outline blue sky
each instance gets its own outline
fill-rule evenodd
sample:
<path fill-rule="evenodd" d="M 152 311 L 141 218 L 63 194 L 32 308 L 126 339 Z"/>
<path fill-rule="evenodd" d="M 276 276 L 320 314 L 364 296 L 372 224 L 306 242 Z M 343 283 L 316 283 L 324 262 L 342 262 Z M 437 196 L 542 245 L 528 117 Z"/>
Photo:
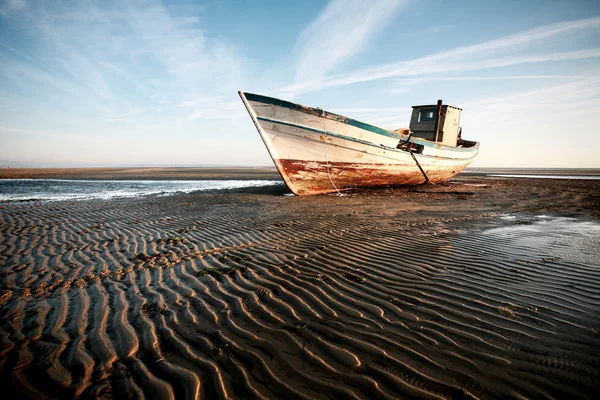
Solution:
<path fill-rule="evenodd" d="M 236 92 L 241 90 L 269 95 L 332 111 L 387 128 L 407 127 L 412 104 L 435 103 L 437 99 L 462 108 L 463 138 L 481 141 L 481 151 L 473 166 L 522 167 L 600 167 L 600 4 L 597 0 L 459 1 L 427 0 L 337 1 L 194 1 L 188 0 L 72 1 L 0 0 L 0 166 L 265 165 L 272 163 Z"/>

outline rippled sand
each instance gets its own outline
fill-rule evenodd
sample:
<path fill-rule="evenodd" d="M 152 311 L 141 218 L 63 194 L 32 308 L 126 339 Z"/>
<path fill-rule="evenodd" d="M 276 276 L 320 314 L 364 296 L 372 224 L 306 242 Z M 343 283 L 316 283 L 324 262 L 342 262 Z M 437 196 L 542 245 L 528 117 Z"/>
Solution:
<path fill-rule="evenodd" d="M 600 262 L 599 183 L 511 181 L 474 177 L 446 186 L 378 190 L 345 196 L 289 197 L 273 188 L 122 200 L 0 204 L 0 383 L 10 397 L 43 398 L 104 397 L 213 398 L 594 398 L 600 389 Z"/>

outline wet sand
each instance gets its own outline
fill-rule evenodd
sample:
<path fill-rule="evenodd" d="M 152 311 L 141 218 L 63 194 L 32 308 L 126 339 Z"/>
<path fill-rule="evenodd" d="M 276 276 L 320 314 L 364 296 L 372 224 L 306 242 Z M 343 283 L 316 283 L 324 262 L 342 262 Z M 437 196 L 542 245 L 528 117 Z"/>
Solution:
<path fill-rule="evenodd" d="M 259 188 L 161 197 L 40 203 L 0 203 L 0 383 L 11 398 L 137 397 L 168 398 L 368 398 L 595 398 L 600 387 L 600 181 L 502 179 L 464 175 L 447 185 L 393 188 L 352 193 L 345 196 L 292 197 L 282 188 Z"/>

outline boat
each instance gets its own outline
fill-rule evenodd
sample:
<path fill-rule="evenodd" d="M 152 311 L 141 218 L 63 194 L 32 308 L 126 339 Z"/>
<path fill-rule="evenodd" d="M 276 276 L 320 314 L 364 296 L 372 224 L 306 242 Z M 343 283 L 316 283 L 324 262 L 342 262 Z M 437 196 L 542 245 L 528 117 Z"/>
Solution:
<path fill-rule="evenodd" d="M 320 109 L 314 108 L 275 98 L 240 91 L 239 94 L 275 165 L 289 189 L 296 195 L 307 195 L 337 193 L 353 189 L 382 186 L 433 184 L 445 182 L 465 168 L 479 152 L 479 142 L 463 140 L 460 119 L 462 109 L 445 104 L 439 99 L 436 105 L 413 106 L 410 127 L 389 130 Z"/>

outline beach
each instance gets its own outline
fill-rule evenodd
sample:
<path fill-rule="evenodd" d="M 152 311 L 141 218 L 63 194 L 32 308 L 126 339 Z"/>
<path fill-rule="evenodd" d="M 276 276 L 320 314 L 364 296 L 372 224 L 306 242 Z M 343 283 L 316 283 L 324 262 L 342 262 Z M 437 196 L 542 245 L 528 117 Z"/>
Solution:
<path fill-rule="evenodd" d="M 593 399 L 600 390 L 600 194 L 600 180 L 505 178 L 476 173 L 458 175 L 447 184 L 375 189 L 320 196 L 292 196 L 283 184 L 142 197 L 59 201 L 0 201 L 0 381 L 9 398 L 150 398 L 329 399 L 548 398 Z M 1 178 L 122 179 L 198 179 L 279 179 L 275 169 L 181 170 L 112 170 L 0 171 Z"/>

